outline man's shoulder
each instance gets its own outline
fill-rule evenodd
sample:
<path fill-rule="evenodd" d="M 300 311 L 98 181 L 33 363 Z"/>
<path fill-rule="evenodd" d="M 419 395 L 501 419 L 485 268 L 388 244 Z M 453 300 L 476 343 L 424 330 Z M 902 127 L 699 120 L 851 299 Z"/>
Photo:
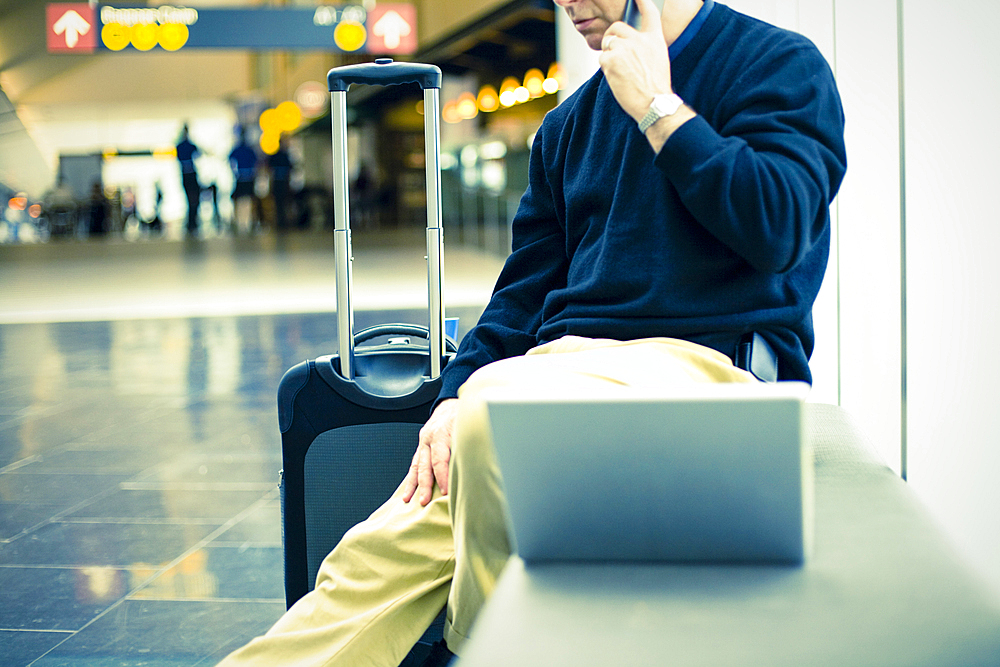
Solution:
<path fill-rule="evenodd" d="M 812 41 L 804 35 L 766 22 L 717 3 L 711 17 L 713 24 L 706 24 L 709 32 L 691 53 L 681 53 L 686 59 L 687 75 L 684 79 L 689 95 L 702 97 L 699 113 L 708 113 L 713 106 L 712 100 L 721 103 L 722 99 L 737 100 L 745 93 L 769 86 L 817 85 L 821 81 L 833 81 L 831 69 L 824 56 Z"/>
<path fill-rule="evenodd" d="M 810 39 L 801 33 L 769 23 L 763 20 L 740 12 L 720 3 L 715 3 L 718 13 L 720 37 L 723 36 L 722 44 L 732 47 L 739 44 L 762 53 L 776 53 L 803 50 L 819 53 L 818 49 Z"/>

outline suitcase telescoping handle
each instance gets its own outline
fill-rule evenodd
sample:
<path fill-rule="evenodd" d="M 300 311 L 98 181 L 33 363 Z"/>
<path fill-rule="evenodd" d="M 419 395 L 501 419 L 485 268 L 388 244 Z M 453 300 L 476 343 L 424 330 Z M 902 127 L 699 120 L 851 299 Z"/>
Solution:
<path fill-rule="evenodd" d="M 348 201 L 346 94 L 351 84 L 391 85 L 415 83 L 421 86 L 424 96 L 426 183 L 427 195 L 427 218 L 426 241 L 427 248 L 430 375 L 432 379 L 440 376 L 445 347 L 443 295 L 443 238 L 441 206 L 439 100 L 442 74 L 435 65 L 412 63 L 397 63 L 389 59 L 379 59 L 374 62 L 333 68 L 328 74 L 328 86 L 331 93 L 331 111 L 333 126 L 334 206 L 335 219 L 334 240 L 336 259 L 339 354 L 342 376 L 350 381 L 354 379 L 353 305 L 351 301 L 352 257 Z"/>

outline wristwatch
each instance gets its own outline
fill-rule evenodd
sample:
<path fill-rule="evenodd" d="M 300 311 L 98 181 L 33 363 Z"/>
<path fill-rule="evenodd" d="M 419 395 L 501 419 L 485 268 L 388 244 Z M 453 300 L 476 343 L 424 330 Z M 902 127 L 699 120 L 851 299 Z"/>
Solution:
<path fill-rule="evenodd" d="M 648 111 L 639 123 L 639 129 L 644 134 L 655 123 L 662 118 L 675 114 L 684 103 L 682 99 L 677 95 L 673 93 L 667 93 L 654 96 Z"/>

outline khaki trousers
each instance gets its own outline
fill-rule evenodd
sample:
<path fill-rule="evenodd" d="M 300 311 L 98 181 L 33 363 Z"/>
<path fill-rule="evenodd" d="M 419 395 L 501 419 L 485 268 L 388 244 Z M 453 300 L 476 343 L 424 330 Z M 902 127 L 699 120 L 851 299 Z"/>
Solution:
<path fill-rule="evenodd" d="M 701 382 L 754 382 L 753 375 L 734 367 L 725 355 L 690 342 L 660 338 L 627 342 L 569 337 L 533 349 L 527 355 L 495 362 L 475 372 L 459 391 L 459 414 L 454 431 L 448 497 L 436 492 L 428 506 L 401 502 L 399 491 L 367 520 L 351 529 L 320 566 L 315 589 L 297 602 L 266 635 L 259 637 L 221 662 L 226 667 L 249 666 L 326 666 L 330 665 L 396 667 L 447 601 L 448 608 L 445 638 L 450 649 L 459 654 L 475 618 L 491 591 L 510 554 L 500 479 L 494 457 L 486 408 L 479 395 L 487 387 L 516 386 L 562 393 L 615 386 L 652 389 Z"/>

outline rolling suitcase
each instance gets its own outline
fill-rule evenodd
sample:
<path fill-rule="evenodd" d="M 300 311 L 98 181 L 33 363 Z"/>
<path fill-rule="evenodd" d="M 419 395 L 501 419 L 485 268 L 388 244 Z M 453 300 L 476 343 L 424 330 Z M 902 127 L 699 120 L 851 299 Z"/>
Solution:
<path fill-rule="evenodd" d="M 338 352 L 298 364 L 286 372 L 278 388 L 278 412 L 282 443 L 281 501 L 286 603 L 290 606 L 313 587 L 320 563 L 350 527 L 364 520 L 388 498 L 405 476 L 417 444 L 419 429 L 427 419 L 440 388 L 440 372 L 455 351 L 455 343 L 444 334 L 444 310 L 442 302 L 442 239 L 438 119 L 441 73 L 437 66 L 381 60 L 371 63 L 334 68 L 327 77 L 332 97 L 336 274 L 337 286 Z M 352 264 L 346 145 L 346 92 L 352 83 L 383 85 L 417 83 L 424 89 L 427 195 L 428 327 L 387 323 L 354 334 L 351 295 Z M 431 626 L 424 638 L 440 637 L 440 627 Z M 389 336 L 384 344 L 364 344 Z M 413 338 L 425 339 L 427 344 L 416 344 Z"/>

